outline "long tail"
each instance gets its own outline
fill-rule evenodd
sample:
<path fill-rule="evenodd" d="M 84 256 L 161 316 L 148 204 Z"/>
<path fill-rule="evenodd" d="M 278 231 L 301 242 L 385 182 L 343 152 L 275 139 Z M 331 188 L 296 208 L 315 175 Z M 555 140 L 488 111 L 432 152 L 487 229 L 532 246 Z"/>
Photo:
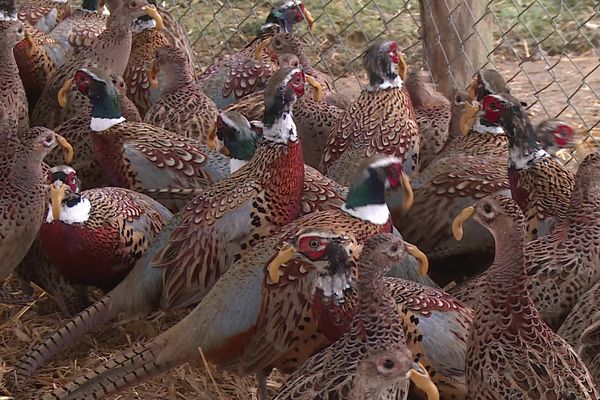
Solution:
<path fill-rule="evenodd" d="M 17 363 L 15 367 L 16 383 L 20 381 L 25 381 L 33 375 L 37 369 L 44 365 L 47 361 L 59 352 L 77 342 L 85 334 L 101 326 L 109 321 L 113 318 L 114 314 L 110 295 L 106 295 L 100 300 L 77 315 L 73 318 L 65 325 L 43 342 L 37 345 L 22 357 Z"/>
<path fill-rule="evenodd" d="M 166 340 L 159 337 L 135 349 L 127 351 L 118 355 L 91 371 L 55 390 L 51 393 L 40 398 L 44 400 L 72 400 L 101 399 L 120 392 L 130 387 L 135 386 L 188 360 L 170 361 L 158 361 L 158 356 L 166 344 Z"/>

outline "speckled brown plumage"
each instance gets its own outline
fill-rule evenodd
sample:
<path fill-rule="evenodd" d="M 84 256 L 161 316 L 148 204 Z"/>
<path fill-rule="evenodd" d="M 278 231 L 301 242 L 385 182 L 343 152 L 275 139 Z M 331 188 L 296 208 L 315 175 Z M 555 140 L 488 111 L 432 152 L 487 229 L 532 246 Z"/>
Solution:
<path fill-rule="evenodd" d="M 221 154 L 211 151 L 197 140 L 191 139 L 146 123 L 128 121 L 123 118 L 114 86 L 109 78 L 97 69 L 77 70 L 75 81 L 78 88 L 92 100 L 91 137 L 91 145 L 95 158 L 105 171 L 112 185 L 123 187 L 138 191 L 147 191 L 151 196 L 156 189 L 204 189 L 229 175 L 227 160 Z M 178 209 L 188 201 L 180 202 L 174 199 L 164 203 L 171 209 Z M 100 126 L 95 127 L 95 121 L 99 121 Z"/>
<path fill-rule="evenodd" d="M 33 42 L 24 39 L 17 43 L 13 50 L 15 58 L 27 97 L 30 109 L 32 109 L 55 69 L 55 64 L 53 60 L 46 51 L 45 45 L 57 45 L 56 40 L 27 24 L 25 24 L 25 29 Z"/>
<path fill-rule="evenodd" d="M 403 239 L 387 234 L 372 236 L 366 243 L 359 260 L 358 301 L 355 314 L 348 334 L 324 350 L 310 358 L 286 380 L 275 399 L 281 400 L 338 399 L 405 399 L 408 391 L 407 375 L 412 366 L 412 354 L 407 347 L 400 316 L 397 311 L 393 297 L 383 282 L 383 276 L 393 263 L 401 259 L 405 251 Z"/>
<path fill-rule="evenodd" d="M 168 46 L 159 48 L 156 52 L 156 69 L 163 72 L 164 79 L 162 92 L 157 102 L 150 109 L 145 116 L 144 121 L 151 124 L 179 134 L 188 137 L 197 139 L 203 143 L 207 142 L 209 131 L 214 125 L 218 115 L 218 111 L 215 105 L 202 91 L 198 89 L 192 72 L 193 68 L 187 61 L 186 54 L 176 47 Z M 259 102 L 264 105 L 262 97 Z"/>
<path fill-rule="evenodd" d="M 16 0 L 19 19 L 35 27 L 45 33 L 49 33 L 59 23 L 66 18 L 70 16 L 72 12 L 70 0 L 62 1 L 61 2 L 49 0 Z"/>
<path fill-rule="evenodd" d="M 170 11 L 163 7 L 160 3 L 155 0 L 150 0 L 149 3 L 154 4 L 156 7 L 163 20 L 164 29 L 160 32 L 167 38 L 169 45 L 174 46 L 186 53 L 188 65 L 195 66 L 195 56 L 187 32 L 184 27 L 180 24 L 179 19 L 173 16 Z"/>
<path fill-rule="evenodd" d="M 537 398 L 542 399 L 597 399 L 598 395 L 591 377 L 580 359 L 570 346 L 544 323 L 530 298 L 527 288 L 527 279 L 524 269 L 525 220 L 518 206 L 510 198 L 502 196 L 491 196 L 479 201 L 473 210 L 476 221 L 485 226 L 494 235 L 496 247 L 496 258 L 489 271 L 485 294 L 479 300 L 475 308 L 476 312 L 468 344 L 466 370 L 469 398 L 478 400 L 523 399 Z"/>
<path fill-rule="evenodd" d="M 14 131 L 7 129 L 9 125 L 8 120 L 4 118 L 4 110 L 0 109 L 0 158 L 0 176 L 5 183 L 5 187 L 0 198 L 0 256 L 3 261 L 0 268 L 0 281 L 4 280 L 17 266 L 26 254 L 38 233 L 44 213 L 48 189 L 41 165 L 44 158 L 57 144 L 54 132 L 41 127 L 34 128 L 19 139 Z"/>
<path fill-rule="evenodd" d="M 356 187 L 355 198 L 347 206 L 354 211 L 334 210 L 309 214 L 288 225 L 275 236 L 250 242 L 249 250 L 234 258 L 239 260 L 219 279 L 221 271 L 197 271 L 200 282 L 216 282 L 214 287 L 202 298 L 198 291 L 186 293 L 190 286 L 183 281 L 183 269 L 175 270 L 175 277 L 165 269 L 163 295 L 179 301 L 186 299 L 191 302 L 201 300 L 195 311 L 170 330 L 143 347 L 149 350 L 136 353 L 128 352 L 115 358 L 131 360 L 121 368 L 111 360 L 103 367 L 77 380 L 79 384 L 88 381 L 92 382 L 79 387 L 68 385 L 72 389 L 56 391 L 62 396 L 73 392 L 86 395 L 113 393 L 128 385 L 135 384 L 189 359 L 193 353 L 173 351 L 173 339 L 187 331 L 185 346 L 201 347 L 209 360 L 226 369 L 234 368 L 239 373 L 252 373 L 279 366 L 279 361 L 296 343 L 295 337 L 302 331 L 300 318 L 309 306 L 317 274 L 311 263 L 288 263 L 280 268 L 277 280 L 267 267 L 284 240 L 293 240 L 303 229 L 334 230 L 334 234 L 349 232 L 363 242 L 367 237 L 390 228 L 388 223 L 374 223 L 364 219 L 369 215 L 362 215 L 356 201 L 361 200 L 369 204 L 374 201 L 385 207 L 383 200 L 384 179 L 394 185 L 401 181 L 401 163 L 396 159 L 374 164 L 371 174 L 366 171 L 371 165 L 365 164 Z M 189 235 L 188 215 L 198 219 L 204 215 L 198 213 L 188 214 L 182 225 L 173 231 L 171 244 L 158 254 L 162 257 L 172 254 L 185 260 L 190 258 L 188 241 L 183 242 Z M 133 373 L 138 377 L 134 380 L 127 380 L 115 385 L 104 385 L 105 379 L 115 375 L 129 375 Z M 240 279 L 245 281 L 246 295 L 233 294 L 232 289 L 239 286 Z M 234 298 L 241 300 L 235 308 L 219 308 L 216 304 L 230 303 Z M 317 341 L 323 346 L 328 339 L 315 336 L 307 346 L 314 346 Z M 366 187 L 372 187 L 373 182 L 379 182 L 377 194 L 365 193 Z M 142 374 L 136 371 L 140 363 L 155 366 Z M 243 168 L 230 178 L 243 177 L 247 169 Z M 245 316 L 243 321 L 230 317 L 229 312 Z M 261 157 L 260 152 L 247 166 L 255 165 Z M 191 212 L 198 203 L 199 199 L 187 207 Z M 215 198 L 214 193 L 206 193 L 206 199 Z M 153 263 L 158 267 L 170 267 L 161 263 Z M 175 263 L 175 259 L 165 259 L 164 262 Z M 232 221 L 225 215 L 219 220 Z M 354 218 L 350 212 L 363 216 Z M 172 245 L 180 249 L 174 253 Z M 160 353 L 160 361 L 153 358 Z M 320 273 L 330 274 L 321 269 Z"/>
<path fill-rule="evenodd" d="M 300 146 L 293 134 L 293 125 L 281 127 L 282 122 L 292 121 L 288 114 L 295 97 L 303 94 L 304 80 L 299 69 L 285 69 L 274 75 L 268 87 L 266 99 L 268 114 L 265 118 L 265 140 L 252 161 L 228 178 L 214 185 L 204 193 L 198 196 L 176 215 L 153 243 L 148 256 L 141 259 L 126 279 L 90 309 L 86 315 L 72 321 L 70 326 L 59 332 L 45 344 L 40 345 L 42 362 L 60 348 L 96 326 L 98 321 L 108 321 L 122 310 L 130 315 L 150 311 L 158 306 L 169 309 L 195 304 L 207 294 L 212 286 L 231 264 L 253 248 L 263 238 L 274 233 L 279 227 L 294 220 L 299 214 L 303 175 L 303 166 Z M 260 248 L 262 252 L 273 250 Z M 141 275 L 144 282 L 140 283 Z"/>
<path fill-rule="evenodd" d="M 508 175 L 513 199 L 517 202 L 526 216 L 528 237 L 529 240 L 546 235 L 550 231 L 552 226 L 565 219 L 574 182 L 574 176 L 560 161 L 550 156 L 537 142 L 537 134 L 519 100 L 509 95 L 489 95 L 483 101 L 483 109 L 487 120 L 497 122 L 502 125 L 508 138 L 509 152 L 509 160 Z"/>
<path fill-rule="evenodd" d="M 150 73 L 153 61 L 157 50 L 162 47 L 168 45 L 168 41 L 166 37 L 162 32 L 152 27 L 148 27 L 134 33 L 133 38 L 131 54 L 125 71 L 123 76 L 127 85 L 128 96 L 136 106 L 143 118 L 157 100 L 160 93 L 160 88 L 152 88 L 150 80 Z"/>
<path fill-rule="evenodd" d="M 133 21 L 139 16 L 146 13 L 141 9 L 149 4 L 144 0 L 133 0 L 135 1 L 117 4 L 107 21 L 107 28 L 93 43 L 93 45 L 76 55 L 71 56 L 63 65 L 57 68 L 41 95 L 31 116 L 32 124 L 54 127 L 72 117 L 89 113 L 90 108 L 87 99 L 73 88 L 67 91 L 67 103 L 65 108 L 60 107 L 57 100 L 58 91 L 68 79 L 73 79 L 78 68 L 94 66 L 108 73 L 114 73 L 122 76 L 125 70 L 131 49 Z"/>
<path fill-rule="evenodd" d="M 420 147 L 420 162 L 419 170 L 423 170 L 431 161 L 443 148 L 449 136 L 449 132 L 451 113 L 451 108 L 449 100 L 444 97 L 441 93 L 436 91 L 428 72 L 415 70 L 409 73 L 406 82 L 406 87 L 409 93 L 415 113 L 421 136 Z"/>
<path fill-rule="evenodd" d="M 404 161 L 407 174 L 415 173 L 418 167 L 419 147 L 419 133 L 410 99 L 396 68 L 405 65 L 396 42 L 390 41 L 377 41 L 370 45 L 365 55 L 364 65 L 370 77 L 370 84 L 352 104 L 346 109 L 332 129 L 322 159 L 321 170 L 328 176 L 342 184 L 347 185 L 356 165 L 365 157 L 378 153 L 383 153 L 399 157 Z"/>
<path fill-rule="evenodd" d="M 82 189 L 85 189 L 109 185 L 110 182 L 108 177 L 96 159 L 93 152 L 91 138 L 92 132 L 90 126 L 90 115 L 82 115 L 67 120 L 55 128 L 55 132 L 66 138 L 73 147 L 74 151 L 74 158 L 71 165 L 77 172 L 78 176 L 82 182 Z M 112 74 L 111 80 L 116 89 L 123 116 L 127 121 L 136 122 L 141 122 L 141 118 L 137 109 L 127 96 L 125 84 L 122 77 Z M 51 165 L 60 165 L 61 162 L 57 154 L 50 154 L 45 160 Z"/>
<path fill-rule="evenodd" d="M 25 37 L 25 28 L 22 22 L 18 21 L 4 20 L 0 22 L 0 36 L 2 39 L 0 42 L 0 101 L 4 106 L 4 117 L 11 122 L 11 129 L 16 130 L 19 135 L 25 135 L 29 127 L 28 106 L 26 94 L 19 74 L 18 69 L 13 52 L 13 48 Z"/>
<path fill-rule="evenodd" d="M 82 285 L 99 287 L 107 291 L 111 289 L 123 279 L 139 259 L 148 249 L 153 239 L 171 217 L 171 213 L 158 203 L 145 195 L 122 188 L 109 187 L 97 188 L 79 192 L 75 170 L 70 167 L 58 166 L 51 170 L 52 199 L 45 222 L 40 229 L 40 238 L 45 253 L 54 267 L 70 281 Z M 56 216 L 55 207 L 59 210 Z M 85 262 L 85 268 L 81 267 Z"/>
<path fill-rule="evenodd" d="M 558 329 L 567 315 L 572 310 L 579 298 L 596 282 L 600 279 L 600 232 L 600 199 L 598 192 L 600 157 L 593 153 L 583 164 L 578 174 L 575 187 L 566 218 L 560 225 L 556 225 L 548 235 L 529 242 L 524 247 L 525 273 L 528 277 L 528 291 L 541 316 L 552 329 Z M 485 291 L 486 284 L 489 280 L 489 271 L 451 292 L 458 298 L 474 307 L 478 302 Z"/>

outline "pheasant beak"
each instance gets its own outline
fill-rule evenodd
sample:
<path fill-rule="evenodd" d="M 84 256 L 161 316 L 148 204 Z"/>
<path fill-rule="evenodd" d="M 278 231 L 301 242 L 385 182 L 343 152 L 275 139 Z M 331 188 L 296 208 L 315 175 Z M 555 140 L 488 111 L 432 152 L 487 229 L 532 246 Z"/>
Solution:
<path fill-rule="evenodd" d="M 57 134 L 55 134 L 56 141 L 57 141 L 59 145 L 63 148 L 64 154 L 64 160 L 65 164 L 70 164 L 72 161 L 74 153 L 72 145 L 62 136 Z"/>
<path fill-rule="evenodd" d="M 311 13 L 305 8 L 304 9 L 304 16 L 306 20 L 310 31 L 313 32 L 314 32 L 314 25 L 315 21 Z"/>
<path fill-rule="evenodd" d="M 426 276 L 428 272 L 429 263 L 426 255 L 416 246 L 407 242 L 406 247 L 407 251 L 414 257 L 416 258 L 419 263 L 419 274 L 422 276 Z"/>
<path fill-rule="evenodd" d="M 257 47 L 254 54 L 256 60 L 260 60 L 261 59 L 262 51 L 268 47 L 270 43 L 270 38 L 269 38 L 262 40 L 260 44 Z"/>
<path fill-rule="evenodd" d="M 155 21 L 156 25 L 155 30 L 160 31 L 164 29 L 164 25 L 163 20 L 159 13 L 154 5 L 149 5 L 144 7 L 143 6 L 142 10 Z"/>
<path fill-rule="evenodd" d="M 306 79 L 309 84 L 315 89 L 313 98 L 316 102 L 320 102 L 322 100 L 323 96 L 323 88 L 321 84 L 313 77 L 310 75 L 306 74 Z"/>
<path fill-rule="evenodd" d="M 26 51 L 28 57 L 31 57 L 33 53 L 36 43 L 34 38 L 26 29 L 25 36 L 25 40 L 28 45 L 28 47 Z"/>
<path fill-rule="evenodd" d="M 402 187 L 404 192 L 403 205 L 405 211 L 409 211 L 412 206 L 414 202 L 414 196 L 412 187 L 410 181 L 409 177 L 405 174 L 402 174 L 401 181 L 402 179 Z"/>
<path fill-rule="evenodd" d="M 217 125 L 218 124 L 214 123 L 211 128 L 208 134 L 207 141 L 207 146 L 210 150 L 215 151 L 220 151 L 223 155 L 228 156 L 230 155 L 230 151 L 217 136 Z"/>
<path fill-rule="evenodd" d="M 402 53 L 398 52 L 398 63 L 397 70 L 398 74 L 404 83 L 406 80 L 407 75 L 408 71 L 408 68 Z"/>
<path fill-rule="evenodd" d="M 280 250 L 273 260 L 269 263 L 268 268 L 269 277 L 274 283 L 278 283 L 280 279 L 279 271 L 281 266 L 286 263 L 293 259 L 296 250 L 292 244 L 286 243 Z"/>
<path fill-rule="evenodd" d="M 58 102 L 61 108 L 65 108 L 67 104 L 67 94 L 68 92 L 71 88 L 73 83 L 73 79 L 69 79 L 64 82 L 63 86 L 59 89 L 58 96 L 57 95 Z"/>
<path fill-rule="evenodd" d="M 478 82 L 477 78 L 474 78 L 469 86 L 468 85 L 467 92 L 469 97 L 472 101 L 476 100 L 477 96 L 476 92 L 477 90 Z"/>
<path fill-rule="evenodd" d="M 452 225 L 452 229 L 453 235 L 458 242 L 462 239 L 464 231 L 463 230 L 463 223 L 473 216 L 475 212 L 475 208 L 471 206 L 463 209 L 457 217 L 453 220 Z"/>
<path fill-rule="evenodd" d="M 149 77 L 150 83 L 150 84 L 153 88 L 157 88 L 159 85 L 159 83 L 157 79 L 159 73 L 159 69 L 157 60 L 155 59 L 152 64 Z"/>
<path fill-rule="evenodd" d="M 416 387 L 425 392 L 428 400 L 439 400 L 439 393 L 437 388 L 431 379 L 426 370 L 421 363 L 414 363 L 413 368 L 409 371 L 408 375 L 409 379 L 413 382 Z"/>
<path fill-rule="evenodd" d="M 51 207 L 53 220 L 59 220 L 60 217 L 62 201 L 63 201 L 65 197 L 65 193 L 67 185 L 63 183 L 58 189 L 53 183 L 50 187 L 50 191 Z"/>
<path fill-rule="evenodd" d="M 467 135 L 473 126 L 475 122 L 477 115 L 479 111 L 479 107 L 478 103 L 472 104 L 468 102 L 465 104 L 463 114 L 460 119 L 459 124 L 460 131 L 462 135 Z"/>

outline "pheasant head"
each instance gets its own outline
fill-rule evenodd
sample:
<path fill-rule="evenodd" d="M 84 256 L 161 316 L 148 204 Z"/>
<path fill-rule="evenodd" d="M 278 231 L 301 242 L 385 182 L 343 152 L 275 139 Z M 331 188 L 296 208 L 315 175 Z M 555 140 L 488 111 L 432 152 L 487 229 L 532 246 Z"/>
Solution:
<path fill-rule="evenodd" d="M 80 191 L 80 187 L 81 183 L 75 171 L 72 167 L 64 165 L 52 167 L 49 173 L 50 195 L 50 203 L 48 213 L 46 219 L 46 223 L 51 223 L 55 221 L 61 221 L 68 224 L 82 223 L 88 220 L 90 215 L 91 205 L 90 200 L 81 196 Z"/>
<path fill-rule="evenodd" d="M 407 66 L 397 42 L 386 40 L 379 40 L 370 44 L 365 53 L 363 60 L 363 65 L 368 74 L 369 80 L 368 91 L 374 91 L 392 88 L 401 88 L 407 76 Z"/>
<path fill-rule="evenodd" d="M 306 78 L 301 69 L 286 67 L 280 69 L 270 78 L 265 89 L 264 99 L 265 107 L 263 119 L 264 128 L 263 132 L 265 139 L 271 141 L 279 143 L 296 142 L 298 138 L 295 124 L 292 118 L 292 108 L 297 99 L 305 94 L 305 88 Z"/>
<path fill-rule="evenodd" d="M 471 100 L 476 100 L 480 102 L 488 95 L 493 94 L 510 94 L 510 90 L 506 82 L 502 76 L 498 71 L 491 69 L 483 69 L 476 73 L 472 81 L 467 90 Z"/>
<path fill-rule="evenodd" d="M 557 119 L 546 119 L 538 124 L 536 128 L 537 138 L 542 147 L 551 155 L 556 155 L 559 150 L 571 148 L 574 144 L 575 131 L 573 127 L 561 120 Z"/>
<path fill-rule="evenodd" d="M 404 208 L 409 209 L 413 202 L 413 194 L 409 179 L 403 172 L 403 165 L 401 160 L 395 157 L 381 155 L 377 155 L 367 159 L 360 165 L 351 185 L 347 199 L 342 209 L 354 217 L 380 225 L 386 224 L 391 216 L 385 200 L 385 193 L 387 189 L 394 189 L 402 186 Z"/>
<path fill-rule="evenodd" d="M 75 83 L 78 91 L 89 98 L 92 105 L 92 115 L 90 127 L 93 131 L 98 132 L 106 130 L 116 125 L 125 121 L 122 114 L 117 91 L 111 77 L 102 71 L 95 68 L 82 68 L 75 73 Z"/>
<path fill-rule="evenodd" d="M 299 0 L 284 0 L 276 3 L 272 8 L 265 22 L 265 25 L 274 24 L 278 25 L 282 31 L 288 32 L 292 32 L 294 24 L 302 22 L 305 18 L 310 29 L 312 31 L 314 27 L 314 19 L 309 11 L 306 9 L 304 4 Z"/>

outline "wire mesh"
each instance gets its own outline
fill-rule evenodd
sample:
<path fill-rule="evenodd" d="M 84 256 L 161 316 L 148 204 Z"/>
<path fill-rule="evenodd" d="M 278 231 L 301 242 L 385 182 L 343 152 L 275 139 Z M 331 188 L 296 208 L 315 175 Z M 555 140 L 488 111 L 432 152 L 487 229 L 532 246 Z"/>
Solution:
<path fill-rule="evenodd" d="M 583 140 L 600 146 L 600 2 L 592 0 L 434 0 L 307 0 L 303 2 L 314 16 L 317 30 L 309 32 L 304 24 L 295 25 L 295 33 L 302 37 L 316 67 L 331 75 L 336 91 L 353 97 L 364 84 L 366 78 L 360 65 L 363 52 L 369 43 L 383 36 L 396 39 L 401 45 L 409 65 L 446 71 L 452 88 L 460 89 L 464 81 L 459 76 L 470 75 L 485 67 L 498 69 L 510 83 L 513 93 L 528 104 L 530 114 L 534 121 L 550 117 L 562 118 L 576 126 Z M 165 0 L 164 5 L 178 17 L 188 31 L 196 53 L 200 71 L 219 58 L 230 54 L 251 40 L 269 12 L 272 1 L 196 0 Z M 471 45 L 478 47 L 484 52 L 482 59 L 473 61 L 467 48 Z M 458 51 L 448 52 L 445 46 L 451 36 Z M 431 23 L 424 25 L 423 20 L 428 17 Z M 423 47 L 423 37 L 429 42 Z M 429 66 L 429 59 L 436 61 Z"/>

